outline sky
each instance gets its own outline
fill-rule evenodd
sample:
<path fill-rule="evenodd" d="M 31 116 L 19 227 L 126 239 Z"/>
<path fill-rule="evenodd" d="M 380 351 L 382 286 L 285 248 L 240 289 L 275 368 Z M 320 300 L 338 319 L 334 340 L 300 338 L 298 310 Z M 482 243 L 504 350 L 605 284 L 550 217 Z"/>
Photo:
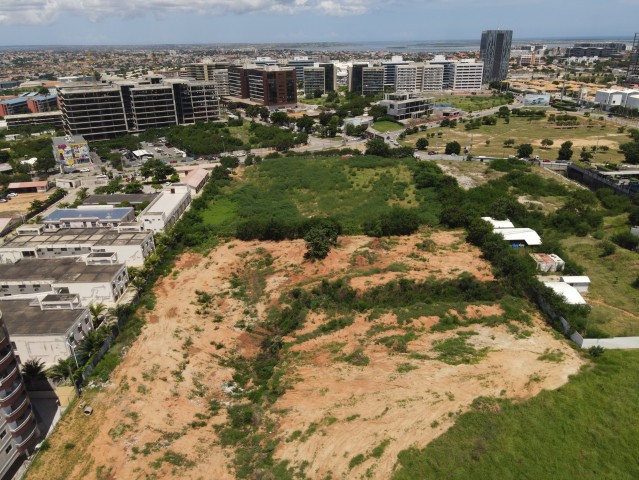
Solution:
<path fill-rule="evenodd" d="M 639 28 L 639 0 L 469 0 L 0 0 L 0 46 L 25 45 L 120 45 L 143 44 L 335 42 L 479 39 L 482 30 L 496 28 L 513 29 L 515 38 L 563 38 L 632 37 Z"/>

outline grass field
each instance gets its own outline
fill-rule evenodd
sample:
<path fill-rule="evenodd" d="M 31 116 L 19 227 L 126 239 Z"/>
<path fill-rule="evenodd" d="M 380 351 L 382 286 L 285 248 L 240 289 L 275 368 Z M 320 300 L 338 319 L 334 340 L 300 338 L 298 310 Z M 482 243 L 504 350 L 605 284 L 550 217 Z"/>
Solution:
<path fill-rule="evenodd" d="M 382 211 L 396 205 L 408 208 L 418 208 L 426 223 L 437 224 L 438 204 L 435 200 L 424 202 L 418 201 L 412 178 L 412 160 L 377 159 L 369 157 L 357 157 L 346 160 L 336 158 L 316 159 L 287 158 L 268 161 L 245 170 L 244 175 L 225 189 L 224 194 L 211 201 L 208 209 L 203 212 L 202 219 L 205 224 L 218 228 L 221 234 L 231 234 L 239 221 L 254 218 L 284 217 L 292 219 L 300 217 L 323 216 L 334 216 L 348 233 L 359 233 L 363 222 Z"/>
<path fill-rule="evenodd" d="M 486 109 L 507 104 L 508 100 L 503 96 L 459 96 L 448 95 L 444 96 L 435 96 L 435 103 L 442 104 L 451 104 L 456 108 L 469 112 Z"/>
<path fill-rule="evenodd" d="M 382 121 L 375 122 L 371 127 L 380 132 L 385 132 L 383 133 L 400 130 L 404 128 L 402 125 L 389 121 L 382 120 Z"/>
<path fill-rule="evenodd" d="M 482 126 L 478 129 L 467 131 L 460 125 L 453 129 L 449 128 L 439 128 L 417 133 L 406 137 L 405 145 L 414 146 L 417 139 L 433 133 L 443 132 L 441 137 L 429 138 L 429 149 L 443 153 L 446 143 L 457 140 L 462 146 L 472 146 L 472 154 L 476 155 L 495 156 L 505 157 L 516 154 L 516 149 L 511 147 L 504 147 L 503 142 L 508 139 L 514 139 L 516 144 L 529 143 L 533 145 L 534 151 L 533 155 L 538 155 L 544 159 L 556 160 L 561 143 L 568 140 L 573 142 L 573 160 L 578 159 L 582 147 L 599 146 L 609 146 L 609 152 L 598 152 L 593 161 L 619 163 L 625 158 L 618 151 L 619 144 L 628 142 L 630 138 L 624 133 L 618 133 L 617 126 L 606 124 L 602 125 L 600 121 L 595 120 L 591 129 L 586 124 L 571 129 L 555 128 L 548 123 L 546 119 L 534 120 L 512 117 L 509 124 L 505 124 L 500 118 L 496 126 Z M 554 143 L 550 148 L 542 149 L 540 143 L 543 138 L 553 139 Z M 487 146 L 486 141 L 491 142 Z"/>
<path fill-rule="evenodd" d="M 627 480 L 639 478 L 639 465 L 636 448 L 639 441 L 639 418 L 636 414 L 636 406 L 639 401 L 639 367 L 639 351 L 608 351 L 595 362 L 595 367 L 581 373 L 558 390 L 542 392 L 539 396 L 520 404 L 476 399 L 474 411 L 461 416 L 453 427 L 423 450 L 411 449 L 403 451 L 399 458 L 400 470 L 394 475 L 394 480 L 433 479 L 462 480 L 514 479 L 595 480 L 604 479 Z"/>
<path fill-rule="evenodd" d="M 589 325 L 612 336 L 639 336 L 639 293 L 630 285 L 639 275 L 639 254 L 617 247 L 616 252 L 608 257 L 599 257 L 602 251 L 601 241 L 590 237 L 570 237 L 562 242 L 572 258 L 576 259 L 585 268 L 585 274 L 591 278 L 588 301 L 593 306 L 589 319 Z M 604 230 L 606 239 L 621 229 L 627 229 L 626 215 L 616 217 L 607 217 L 605 223 Z"/>

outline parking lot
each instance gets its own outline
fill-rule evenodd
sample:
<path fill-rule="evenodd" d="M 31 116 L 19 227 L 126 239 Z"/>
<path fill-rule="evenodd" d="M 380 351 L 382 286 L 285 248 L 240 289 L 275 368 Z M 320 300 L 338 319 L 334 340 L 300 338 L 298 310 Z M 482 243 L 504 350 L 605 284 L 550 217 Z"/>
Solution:
<path fill-rule="evenodd" d="M 0 216 L 4 217 L 19 216 L 27 214 L 29 207 L 34 200 L 44 201 L 53 193 L 54 189 L 49 190 L 49 192 L 43 193 L 21 193 L 16 197 L 12 198 L 6 202 L 0 203 Z"/>
<path fill-rule="evenodd" d="M 175 160 L 179 161 L 186 157 L 186 153 L 174 146 L 166 142 L 157 141 L 152 143 L 148 142 L 141 142 L 142 149 L 152 154 L 155 159 L 166 160 Z"/>

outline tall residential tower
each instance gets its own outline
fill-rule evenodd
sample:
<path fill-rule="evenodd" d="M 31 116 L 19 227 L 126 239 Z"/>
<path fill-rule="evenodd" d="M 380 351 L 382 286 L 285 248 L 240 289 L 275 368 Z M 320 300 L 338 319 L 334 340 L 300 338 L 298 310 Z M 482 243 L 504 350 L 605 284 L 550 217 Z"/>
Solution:
<path fill-rule="evenodd" d="M 489 83 L 495 81 L 502 81 L 507 78 L 512 39 L 512 30 L 487 30 L 482 33 L 480 47 L 480 58 L 484 63 L 484 70 L 483 79 L 484 83 Z"/>

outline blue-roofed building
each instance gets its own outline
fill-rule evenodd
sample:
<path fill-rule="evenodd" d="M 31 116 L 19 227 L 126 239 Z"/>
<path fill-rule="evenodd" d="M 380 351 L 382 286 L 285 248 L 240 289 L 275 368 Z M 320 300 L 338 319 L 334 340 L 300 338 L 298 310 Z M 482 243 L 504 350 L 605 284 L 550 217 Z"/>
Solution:
<path fill-rule="evenodd" d="M 81 206 L 77 208 L 58 209 L 53 212 L 44 218 L 43 222 L 45 230 L 50 231 L 56 231 L 60 229 L 77 228 L 104 228 L 117 227 L 126 222 L 135 222 L 134 208 L 130 207 L 116 207 L 109 205 L 93 205 L 91 206 Z"/>

